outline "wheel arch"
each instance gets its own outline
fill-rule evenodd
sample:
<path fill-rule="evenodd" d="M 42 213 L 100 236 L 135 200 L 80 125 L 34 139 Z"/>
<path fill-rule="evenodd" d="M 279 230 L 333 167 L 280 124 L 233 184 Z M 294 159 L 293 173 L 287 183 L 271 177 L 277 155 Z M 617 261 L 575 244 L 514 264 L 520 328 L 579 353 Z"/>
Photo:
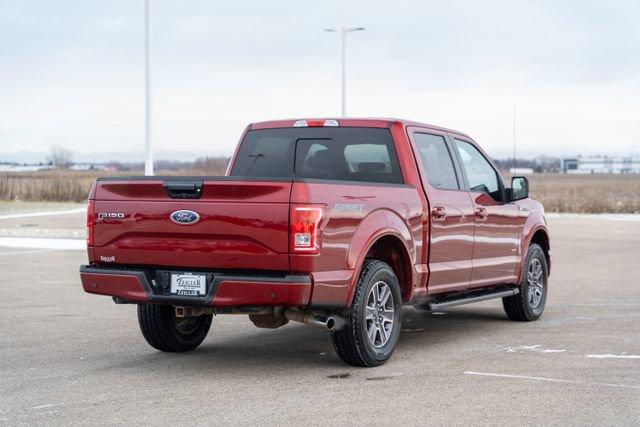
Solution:
<path fill-rule="evenodd" d="M 528 234 L 527 240 L 524 240 L 524 244 L 521 249 L 522 256 L 521 267 L 523 267 L 525 259 L 526 252 L 531 244 L 535 243 L 539 245 L 542 249 L 544 253 L 547 266 L 547 272 L 550 276 L 551 266 L 551 262 L 550 243 L 548 230 L 542 225 L 533 228 Z M 522 268 L 519 270 L 522 272 Z M 520 277 L 517 278 L 520 280 Z"/>
<path fill-rule="evenodd" d="M 379 209 L 372 212 L 362 220 L 350 242 L 347 259 L 348 264 L 354 271 L 349 290 L 345 303 L 347 307 L 351 306 L 357 284 L 363 264 L 367 258 L 377 257 L 391 266 L 400 283 L 403 301 L 408 301 L 412 292 L 415 275 L 414 268 L 416 253 L 415 244 L 408 226 L 398 214 L 388 209 Z"/>
<path fill-rule="evenodd" d="M 401 240 L 396 236 L 392 234 L 386 234 L 381 236 L 371 245 L 366 254 L 363 261 L 369 258 L 376 259 L 384 262 L 390 266 L 398 279 L 400 287 L 403 302 L 407 302 L 411 299 L 413 278 L 413 273 L 410 259 L 407 248 Z"/>
<path fill-rule="evenodd" d="M 347 306 L 351 305 L 357 284 L 360 276 L 360 272 L 366 259 L 377 259 L 386 263 L 391 267 L 398 279 L 401 291 L 403 303 L 409 301 L 412 295 L 414 274 L 410 252 L 405 243 L 402 237 L 396 230 L 390 229 L 383 229 L 374 235 L 366 247 L 362 251 L 354 270 L 355 272 L 347 300 Z"/>

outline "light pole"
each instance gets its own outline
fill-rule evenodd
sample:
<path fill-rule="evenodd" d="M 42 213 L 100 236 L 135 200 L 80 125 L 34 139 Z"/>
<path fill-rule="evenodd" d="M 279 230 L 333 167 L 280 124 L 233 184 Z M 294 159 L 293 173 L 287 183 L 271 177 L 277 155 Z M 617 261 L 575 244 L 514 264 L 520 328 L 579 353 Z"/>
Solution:
<path fill-rule="evenodd" d="M 341 61 L 342 59 L 341 68 L 341 105 L 342 117 L 346 117 L 346 37 L 348 33 L 356 31 L 363 31 L 366 29 L 363 27 L 355 27 L 351 28 L 341 27 L 339 31 L 340 31 L 341 35 Z M 330 32 L 337 32 L 337 29 L 326 29 L 323 31 Z"/>
<path fill-rule="evenodd" d="M 514 102 L 513 107 L 513 165 L 514 171 L 513 173 L 515 176 L 516 172 L 517 165 L 516 158 L 516 105 Z"/>
<path fill-rule="evenodd" d="M 152 100 L 151 85 L 150 43 L 150 0 L 145 0 L 145 175 L 150 176 L 154 175 L 153 166 L 152 143 L 152 108 L 151 104 Z"/>

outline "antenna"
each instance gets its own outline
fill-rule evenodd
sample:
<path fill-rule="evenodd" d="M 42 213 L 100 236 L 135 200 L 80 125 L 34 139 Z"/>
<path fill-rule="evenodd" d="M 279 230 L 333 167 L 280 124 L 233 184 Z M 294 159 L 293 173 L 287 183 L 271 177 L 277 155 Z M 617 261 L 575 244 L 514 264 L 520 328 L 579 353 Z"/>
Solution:
<path fill-rule="evenodd" d="M 516 105 L 514 102 L 513 107 L 513 175 L 517 174 L 516 173 L 516 169 L 517 165 L 516 160 Z"/>

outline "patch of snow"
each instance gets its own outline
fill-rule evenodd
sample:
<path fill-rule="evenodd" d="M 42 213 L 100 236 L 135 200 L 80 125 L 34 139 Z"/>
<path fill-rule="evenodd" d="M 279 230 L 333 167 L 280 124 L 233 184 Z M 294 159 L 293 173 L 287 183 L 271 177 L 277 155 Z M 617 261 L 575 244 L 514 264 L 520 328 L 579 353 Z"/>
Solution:
<path fill-rule="evenodd" d="M 552 212 L 544 214 L 547 218 L 568 219 L 595 219 L 617 221 L 640 221 L 640 214 L 625 214 L 621 213 L 597 214 L 590 214 L 568 213 L 558 213 Z"/>
<path fill-rule="evenodd" d="M 0 252 L 0 257 L 5 256 L 9 256 L 27 254 L 40 253 L 47 252 L 56 251 L 56 249 L 40 249 L 36 250 L 19 251 L 15 252 Z"/>
<path fill-rule="evenodd" d="M 47 238 L 57 238 L 84 239 L 86 236 L 86 229 L 62 229 L 26 227 L 16 227 L 14 228 L 0 228 L 0 237 L 24 237 Z"/>
<path fill-rule="evenodd" d="M 86 250 L 86 241 L 81 239 L 65 239 L 37 238 L 15 237 L 0 237 L 0 246 L 15 248 L 40 249 L 78 250 Z"/>
<path fill-rule="evenodd" d="M 0 215 L 0 220 L 8 219 L 12 219 L 34 217 L 49 216 L 80 213 L 86 212 L 86 208 L 75 208 L 73 209 L 54 211 L 30 212 L 10 214 Z"/>

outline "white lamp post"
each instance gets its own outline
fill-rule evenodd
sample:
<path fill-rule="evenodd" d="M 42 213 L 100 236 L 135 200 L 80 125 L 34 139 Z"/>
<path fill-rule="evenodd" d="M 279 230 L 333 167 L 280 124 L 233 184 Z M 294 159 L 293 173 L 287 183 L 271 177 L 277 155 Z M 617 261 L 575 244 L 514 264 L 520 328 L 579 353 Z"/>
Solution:
<path fill-rule="evenodd" d="M 362 31 L 366 29 L 363 27 L 359 27 L 349 28 L 341 27 L 339 31 L 340 31 L 341 35 L 341 57 L 342 61 L 341 68 L 341 104 L 342 116 L 345 117 L 346 115 L 346 37 L 348 33 L 356 31 Z M 333 29 L 325 29 L 326 32 L 336 32 L 339 30 Z"/>
<path fill-rule="evenodd" d="M 152 100 L 151 87 L 150 41 L 150 0 L 145 0 L 145 175 L 150 176 L 154 175 L 153 166 L 152 143 L 152 108 L 151 104 Z"/>

